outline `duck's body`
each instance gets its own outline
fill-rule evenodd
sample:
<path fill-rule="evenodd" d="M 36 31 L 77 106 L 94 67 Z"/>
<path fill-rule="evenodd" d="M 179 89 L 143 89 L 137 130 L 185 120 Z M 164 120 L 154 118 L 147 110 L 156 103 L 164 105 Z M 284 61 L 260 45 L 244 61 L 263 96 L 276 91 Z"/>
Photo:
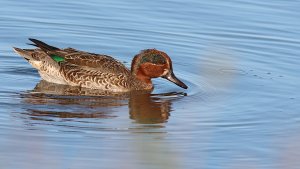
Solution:
<path fill-rule="evenodd" d="M 63 56 L 64 60 L 58 62 L 48 56 L 45 52 L 38 48 L 33 50 L 28 50 L 24 49 L 20 51 L 20 49 L 15 49 L 19 54 L 23 53 L 29 55 L 33 58 L 28 60 L 31 65 L 38 70 L 41 78 L 49 82 L 74 86 L 78 86 L 88 88 L 106 90 L 117 92 L 132 90 L 138 90 L 151 89 L 152 85 L 142 82 L 136 79 L 124 65 L 110 56 L 93 54 L 80 51 L 70 48 L 58 50 L 56 56 L 61 56 L 56 58 L 58 60 Z"/>
<path fill-rule="evenodd" d="M 171 59 L 163 52 L 153 49 L 144 50 L 139 54 L 135 56 L 132 62 L 131 70 L 127 69 L 123 64 L 110 56 L 85 52 L 73 49 L 73 48 L 60 49 L 46 44 L 40 41 L 33 39 L 29 39 L 39 48 L 33 49 L 24 49 L 14 48 L 15 51 L 26 59 L 33 67 L 37 69 L 41 77 L 48 82 L 95 89 L 107 90 L 115 92 L 124 92 L 132 90 L 151 90 L 153 86 L 150 78 L 160 77 L 164 77 L 169 80 L 182 87 L 187 89 L 187 86 L 175 77 L 172 71 Z"/>

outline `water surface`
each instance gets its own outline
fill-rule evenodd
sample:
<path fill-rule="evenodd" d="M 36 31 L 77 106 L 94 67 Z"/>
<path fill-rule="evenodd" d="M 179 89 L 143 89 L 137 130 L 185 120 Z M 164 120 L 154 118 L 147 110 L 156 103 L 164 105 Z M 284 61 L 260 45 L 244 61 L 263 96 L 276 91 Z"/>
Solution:
<path fill-rule="evenodd" d="M 122 0 L 110 1 L 62 1 L 54 0 L 42 2 L 36 0 L 20 1 L 12 0 L 8 1 L 0 0 L 0 121 L 0 168 L 12 169 L 21 168 L 77 169 L 82 168 L 176 168 L 214 169 L 253 168 L 267 169 L 282 168 L 297 168 L 300 164 L 300 140 L 299 67 L 300 31 L 299 12 L 300 3 L 296 1 L 280 1 L 264 2 L 256 0 L 206 1 L 191 0 L 185 1 L 172 0 L 150 1 Z M 163 79 L 154 80 L 155 90 L 151 92 L 114 95 L 107 95 L 98 91 L 84 90 L 48 83 L 41 80 L 37 72 L 23 59 L 12 51 L 12 46 L 27 48 L 28 37 L 40 39 L 58 47 L 71 47 L 91 52 L 112 55 L 129 67 L 133 56 L 143 49 L 154 48 L 165 51 L 172 59 L 175 74 L 190 87 L 187 91 Z"/>

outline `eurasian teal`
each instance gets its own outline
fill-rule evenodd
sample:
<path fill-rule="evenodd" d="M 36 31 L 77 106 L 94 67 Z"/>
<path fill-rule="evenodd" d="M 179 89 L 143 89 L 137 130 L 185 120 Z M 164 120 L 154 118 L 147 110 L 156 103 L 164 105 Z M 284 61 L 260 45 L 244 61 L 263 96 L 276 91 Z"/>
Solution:
<path fill-rule="evenodd" d="M 49 45 L 36 39 L 28 39 L 38 48 L 32 49 L 22 49 L 14 47 L 15 52 L 16 52 L 27 60 L 33 67 L 37 69 L 42 79 L 43 79 L 49 82 L 74 86 L 78 86 L 88 88 L 106 90 L 114 92 L 124 92 L 134 90 L 149 90 L 153 89 L 153 85 L 151 81 L 152 78 L 162 77 L 185 89 L 189 88 L 174 75 L 172 68 L 172 62 L 169 56 L 164 52 L 154 49 L 149 49 L 143 50 L 133 58 L 131 66 L 131 71 L 125 67 L 122 63 L 110 56 L 81 51 L 71 48 L 60 49 Z"/>

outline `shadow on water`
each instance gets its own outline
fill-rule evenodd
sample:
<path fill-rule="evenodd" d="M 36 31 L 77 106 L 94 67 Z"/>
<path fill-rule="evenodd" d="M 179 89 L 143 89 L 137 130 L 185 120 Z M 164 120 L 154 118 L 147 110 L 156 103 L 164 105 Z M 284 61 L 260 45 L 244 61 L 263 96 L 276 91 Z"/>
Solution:
<path fill-rule="evenodd" d="M 163 123 L 167 121 L 170 115 L 172 103 L 172 101 L 179 99 L 187 94 L 173 92 L 169 93 L 155 94 L 151 94 L 151 91 L 143 91 L 124 93 L 113 93 L 101 90 L 96 90 L 49 83 L 41 80 L 32 91 L 26 92 L 20 95 L 22 99 L 26 104 L 25 112 L 20 114 L 28 116 L 32 120 L 53 121 L 58 118 L 61 119 L 78 119 L 91 118 L 96 119 L 115 118 L 117 117 L 115 109 L 122 108 L 128 109 L 129 113 L 129 117 L 137 123 L 146 124 L 150 124 Z"/>

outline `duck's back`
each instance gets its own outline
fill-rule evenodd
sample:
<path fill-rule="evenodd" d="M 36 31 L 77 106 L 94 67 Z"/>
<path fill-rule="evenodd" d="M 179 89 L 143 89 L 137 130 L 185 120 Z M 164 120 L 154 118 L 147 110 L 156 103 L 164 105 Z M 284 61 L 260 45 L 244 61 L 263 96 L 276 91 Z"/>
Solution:
<path fill-rule="evenodd" d="M 63 57 L 67 63 L 76 65 L 84 67 L 98 70 L 102 72 L 108 73 L 121 74 L 129 75 L 131 74 L 129 70 L 125 67 L 125 65 L 120 62 L 112 57 L 107 55 L 90 53 L 73 49 L 74 48 L 67 48 L 56 52 L 59 56 Z"/>

